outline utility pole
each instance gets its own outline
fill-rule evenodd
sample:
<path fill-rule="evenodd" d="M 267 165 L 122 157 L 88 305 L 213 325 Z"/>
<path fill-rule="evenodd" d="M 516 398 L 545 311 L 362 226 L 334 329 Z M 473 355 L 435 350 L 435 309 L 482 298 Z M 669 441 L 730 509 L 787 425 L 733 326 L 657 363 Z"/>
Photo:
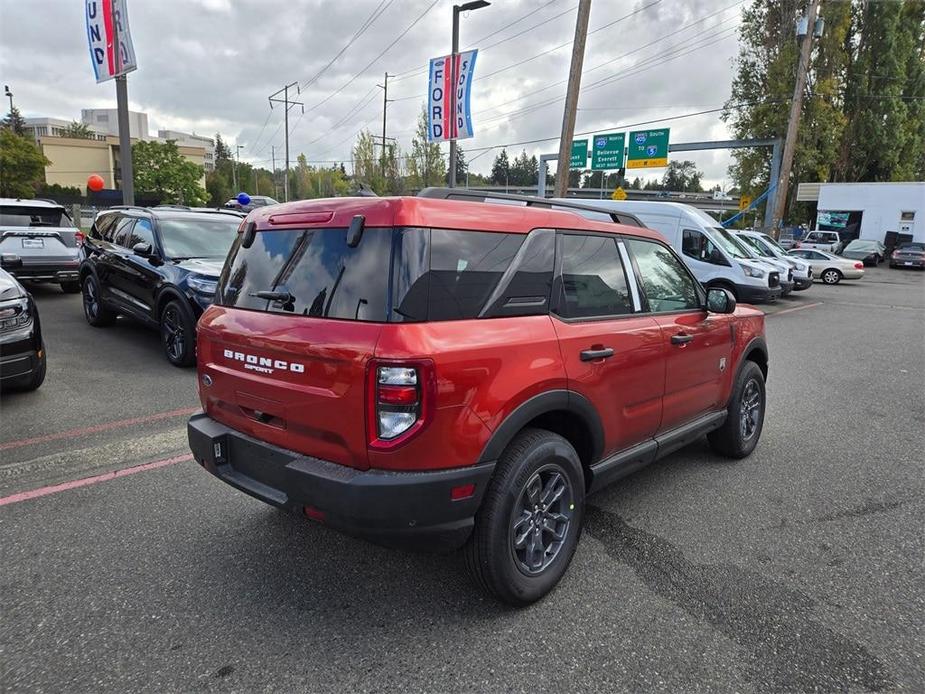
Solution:
<path fill-rule="evenodd" d="M 773 211 L 771 217 L 771 232 L 775 237 L 779 237 L 781 221 L 784 215 L 796 141 L 801 114 L 803 97 L 812 49 L 813 38 L 817 31 L 816 20 L 821 0 L 810 0 L 809 7 L 806 17 L 806 33 L 803 37 L 800 49 L 794 90 L 791 106 L 776 190 L 773 193 Z M 821 27 L 818 30 L 821 35 Z"/>
<path fill-rule="evenodd" d="M 491 5 L 485 0 L 473 0 L 460 5 L 454 5 L 453 10 L 452 25 L 451 68 L 450 83 L 452 87 L 450 103 L 451 103 L 451 121 L 450 130 L 448 187 L 452 188 L 456 187 L 457 146 L 456 139 L 452 135 L 455 130 L 455 125 L 457 118 L 456 94 L 458 89 L 459 76 L 456 71 L 457 67 L 457 55 L 459 51 L 459 17 L 462 12 L 480 9 Z"/>
<path fill-rule="evenodd" d="M 304 115 L 304 104 L 299 101 L 290 101 L 288 94 L 290 88 L 295 87 L 298 95 L 300 93 L 300 89 L 298 81 L 286 85 L 280 90 L 268 97 L 272 110 L 274 102 L 284 104 L 285 153 L 285 169 L 284 192 L 284 201 L 289 202 L 289 136 L 288 117 L 289 109 L 293 106 L 300 106 Z M 279 93 L 283 93 L 283 99 L 278 98 Z"/>
<path fill-rule="evenodd" d="M 246 146 L 244 145 L 236 144 L 233 162 L 233 189 L 238 192 L 238 187 L 236 171 L 237 164 L 239 161 L 239 154 L 240 150 Z M 234 193 L 237 195 L 237 192 Z"/>
<path fill-rule="evenodd" d="M 583 62 L 591 4 L 591 0 L 580 0 L 579 4 L 568 83 L 561 135 L 556 176 L 555 195 L 559 197 L 566 197 L 568 185 L 571 148 L 571 144 L 574 133 Z"/>
<path fill-rule="evenodd" d="M 387 105 L 391 101 L 387 98 L 388 92 L 388 75 L 387 71 L 384 75 L 384 83 L 377 86 L 383 89 L 383 108 L 382 131 L 382 152 L 381 165 L 383 180 L 386 176 L 386 143 L 388 138 L 386 137 L 387 115 Z"/>
<path fill-rule="evenodd" d="M 275 159 L 275 145 L 271 145 L 272 170 L 272 174 L 274 189 L 274 199 L 278 199 L 279 195 L 278 194 L 277 175 Z"/>

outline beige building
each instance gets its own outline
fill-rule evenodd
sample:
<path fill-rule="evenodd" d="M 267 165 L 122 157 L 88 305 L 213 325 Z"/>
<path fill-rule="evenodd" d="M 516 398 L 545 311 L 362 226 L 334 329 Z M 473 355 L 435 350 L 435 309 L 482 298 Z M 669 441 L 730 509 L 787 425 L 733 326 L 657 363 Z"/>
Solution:
<path fill-rule="evenodd" d="M 102 140 L 77 139 L 51 136 L 38 136 L 37 141 L 43 153 L 50 162 L 45 169 L 46 183 L 77 187 L 86 192 L 87 177 L 95 173 L 103 178 L 105 188 L 112 189 L 121 188 L 121 175 L 119 165 L 119 137 L 109 136 Z M 178 152 L 187 159 L 205 170 L 207 152 L 206 147 L 178 145 Z M 199 182 L 205 187 L 205 173 Z"/>

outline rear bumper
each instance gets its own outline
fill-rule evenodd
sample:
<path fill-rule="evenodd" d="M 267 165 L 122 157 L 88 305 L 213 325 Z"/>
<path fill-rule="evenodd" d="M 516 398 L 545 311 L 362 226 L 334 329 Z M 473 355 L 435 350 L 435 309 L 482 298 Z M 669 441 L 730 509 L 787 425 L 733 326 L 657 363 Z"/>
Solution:
<path fill-rule="evenodd" d="M 21 280 L 60 282 L 75 282 L 79 280 L 79 270 L 76 261 L 59 264 L 42 264 L 30 265 L 26 264 L 9 271 L 12 275 Z"/>
<path fill-rule="evenodd" d="M 910 267 L 925 268 L 925 258 L 908 258 L 892 259 L 891 257 L 889 264 L 890 268 L 903 267 Z"/>
<path fill-rule="evenodd" d="M 188 424 L 189 445 L 197 462 L 209 472 L 228 484 L 264 502 L 299 513 L 310 506 L 309 516 L 335 528 L 382 544 L 438 551 L 450 551 L 461 547 L 471 534 L 475 516 L 494 468 L 494 462 L 464 468 L 426 472 L 400 472 L 354 469 L 267 444 L 221 424 L 202 412 L 190 417 Z M 473 483 L 476 489 L 471 497 L 457 501 L 451 500 L 451 489 Z"/>

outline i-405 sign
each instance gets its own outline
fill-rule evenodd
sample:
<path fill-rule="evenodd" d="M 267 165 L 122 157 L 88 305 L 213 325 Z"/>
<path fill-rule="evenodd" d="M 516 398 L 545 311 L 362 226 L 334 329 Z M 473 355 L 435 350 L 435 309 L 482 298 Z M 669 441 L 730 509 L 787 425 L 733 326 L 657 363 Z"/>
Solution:
<path fill-rule="evenodd" d="M 641 168 L 664 167 L 668 166 L 669 128 L 662 129 L 638 131 L 630 133 L 628 152 L 626 168 Z"/>
<path fill-rule="evenodd" d="M 592 157 L 591 170 L 615 170 L 623 168 L 623 163 L 625 140 L 625 133 L 610 133 L 606 134 L 595 135 L 592 140 Z"/>

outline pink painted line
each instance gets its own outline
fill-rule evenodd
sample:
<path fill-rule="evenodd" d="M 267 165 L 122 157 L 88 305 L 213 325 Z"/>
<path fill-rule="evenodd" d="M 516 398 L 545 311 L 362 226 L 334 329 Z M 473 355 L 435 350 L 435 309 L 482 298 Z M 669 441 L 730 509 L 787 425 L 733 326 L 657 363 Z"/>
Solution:
<path fill-rule="evenodd" d="M 0 507 L 50 495 L 61 492 L 88 486 L 118 478 L 191 460 L 194 457 L 190 454 L 139 465 L 109 472 L 98 475 L 26 491 L 0 498 Z"/>
<path fill-rule="evenodd" d="M 0 451 L 7 450 L 40 443 L 68 438 L 78 437 L 109 430 L 192 414 L 199 408 L 184 408 L 175 410 L 122 420 L 113 421 L 36 437 L 0 443 Z"/>
<path fill-rule="evenodd" d="M 780 311 L 775 312 L 766 315 L 775 316 L 790 313 L 807 309 L 822 305 L 823 301 L 810 304 L 806 305 L 787 309 Z"/>

